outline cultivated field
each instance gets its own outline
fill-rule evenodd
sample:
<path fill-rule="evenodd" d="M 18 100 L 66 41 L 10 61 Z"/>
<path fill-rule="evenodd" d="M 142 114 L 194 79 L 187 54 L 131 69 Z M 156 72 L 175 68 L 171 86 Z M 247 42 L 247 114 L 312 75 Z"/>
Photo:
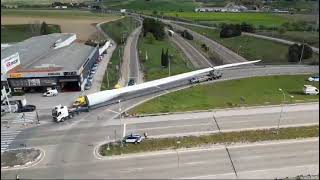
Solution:
<path fill-rule="evenodd" d="M 54 2 L 57 2 L 57 0 L 1 0 L 1 4 L 23 4 L 36 5 L 34 4 L 38 5 L 42 5 L 51 4 Z M 77 0 L 77 2 L 90 2 L 90 1 L 92 2 L 93 0 Z M 67 3 L 71 1 L 69 0 L 59 0 L 59 2 L 62 2 Z"/>
<path fill-rule="evenodd" d="M 48 24 L 55 24 L 60 25 L 62 32 L 72 33 L 76 33 L 79 40 L 84 41 L 89 40 L 87 39 L 96 37 L 97 30 L 95 26 L 97 23 L 104 22 L 108 22 L 120 18 L 119 16 L 111 15 L 105 15 L 107 14 L 102 15 L 84 11 L 84 12 L 80 11 L 74 12 L 76 11 L 59 11 L 57 10 L 47 11 L 23 10 L 4 10 L 6 11 L 1 10 L 1 25 L 18 24 L 28 24 L 41 23 L 44 21 Z"/>
<path fill-rule="evenodd" d="M 175 17 L 201 22 L 222 23 L 240 23 L 245 22 L 250 23 L 257 26 L 260 25 L 268 26 L 270 27 L 275 26 L 279 26 L 284 23 L 292 20 L 290 19 L 293 19 L 287 16 L 282 16 L 274 14 L 268 13 L 224 13 L 214 12 L 216 13 L 208 12 L 179 12 L 175 13 L 171 12 L 169 13 L 165 13 L 166 16 L 170 16 Z"/>

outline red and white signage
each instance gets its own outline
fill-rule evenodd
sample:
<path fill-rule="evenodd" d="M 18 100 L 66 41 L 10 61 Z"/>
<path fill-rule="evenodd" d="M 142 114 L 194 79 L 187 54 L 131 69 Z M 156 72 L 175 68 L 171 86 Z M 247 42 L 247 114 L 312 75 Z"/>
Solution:
<path fill-rule="evenodd" d="M 1 73 L 5 74 L 10 70 L 19 65 L 20 65 L 20 61 L 19 54 L 18 52 L 6 58 L 1 60 Z"/>

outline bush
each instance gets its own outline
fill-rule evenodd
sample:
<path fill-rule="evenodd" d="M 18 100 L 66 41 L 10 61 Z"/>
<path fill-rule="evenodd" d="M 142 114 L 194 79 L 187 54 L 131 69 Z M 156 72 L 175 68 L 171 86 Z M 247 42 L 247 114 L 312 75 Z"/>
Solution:
<path fill-rule="evenodd" d="M 242 23 L 241 23 L 240 27 L 241 25 L 241 31 L 244 32 L 254 33 L 255 31 L 255 29 L 253 25 L 251 24 L 249 24 L 244 22 Z"/>
<path fill-rule="evenodd" d="M 193 40 L 193 37 L 191 33 L 190 33 L 186 30 L 184 30 L 181 34 L 181 36 L 189 40 Z"/>
<path fill-rule="evenodd" d="M 18 92 L 11 92 L 11 95 L 14 96 L 21 96 L 25 95 L 25 93 L 20 91 L 16 91 Z"/>
<path fill-rule="evenodd" d="M 284 34 L 286 32 L 286 28 L 284 27 L 279 27 L 278 30 L 279 35 L 280 34 Z"/>
<path fill-rule="evenodd" d="M 228 25 L 224 25 L 221 31 L 220 32 L 220 37 L 223 38 L 233 37 L 240 36 L 241 34 L 241 26 L 239 24 L 233 25 L 235 24 L 230 24 Z"/>
<path fill-rule="evenodd" d="M 313 53 L 312 49 L 309 45 L 305 44 L 297 45 L 299 44 L 294 44 L 290 46 L 288 50 L 288 61 L 291 62 L 299 62 L 302 54 L 302 59 L 308 59 L 312 57 Z M 303 55 L 302 53 L 303 50 Z"/>
<path fill-rule="evenodd" d="M 155 38 L 153 34 L 149 32 L 146 34 L 146 40 L 148 44 L 153 44 L 155 40 Z"/>
<path fill-rule="evenodd" d="M 209 49 L 206 45 L 207 44 L 202 44 L 201 47 L 202 48 L 206 51 L 210 50 Z"/>
<path fill-rule="evenodd" d="M 164 24 L 159 21 L 157 21 L 153 19 L 149 18 L 145 18 L 143 22 L 142 29 L 143 27 L 143 34 L 144 38 L 146 36 L 148 32 L 152 33 L 157 40 L 163 40 L 165 36 L 164 25 Z"/>

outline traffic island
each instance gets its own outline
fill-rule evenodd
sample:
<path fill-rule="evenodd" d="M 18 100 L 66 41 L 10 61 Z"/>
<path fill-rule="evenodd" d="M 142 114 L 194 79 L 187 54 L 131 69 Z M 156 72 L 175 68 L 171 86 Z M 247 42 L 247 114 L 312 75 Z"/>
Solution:
<path fill-rule="evenodd" d="M 1 169 L 15 168 L 22 167 L 26 167 L 31 165 L 39 161 L 43 154 L 41 150 L 39 149 L 31 148 L 27 148 L 29 149 L 17 149 L 5 151 L 2 153 L 1 154 Z"/>
<path fill-rule="evenodd" d="M 109 156 L 129 154 L 147 152 L 179 149 L 186 148 L 204 147 L 207 146 L 228 144 L 237 143 L 252 143 L 261 141 L 278 140 L 285 140 L 303 138 L 319 137 L 319 127 L 317 124 L 316 126 L 296 127 L 285 128 L 281 128 L 277 134 L 277 129 L 254 130 L 248 131 L 232 132 L 213 134 L 194 136 L 175 137 L 167 138 L 150 138 L 146 139 L 140 143 L 134 144 L 128 144 L 119 142 L 119 141 L 101 145 L 97 150 L 99 156 Z"/>

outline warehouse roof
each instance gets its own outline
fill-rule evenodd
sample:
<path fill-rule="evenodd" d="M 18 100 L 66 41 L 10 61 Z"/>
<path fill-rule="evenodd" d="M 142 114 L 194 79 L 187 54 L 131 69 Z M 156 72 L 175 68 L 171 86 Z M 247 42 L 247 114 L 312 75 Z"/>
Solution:
<path fill-rule="evenodd" d="M 67 70 L 78 70 L 94 49 L 93 47 L 78 43 L 71 43 L 76 39 L 75 34 L 71 33 L 54 33 L 52 34 L 33 37 L 23 41 L 1 50 L 1 60 L 17 52 L 19 53 L 20 60 L 20 64 L 23 69 L 39 69 L 55 67 L 61 67 Z M 60 48 L 56 48 L 57 44 L 64 44 Z"/>

